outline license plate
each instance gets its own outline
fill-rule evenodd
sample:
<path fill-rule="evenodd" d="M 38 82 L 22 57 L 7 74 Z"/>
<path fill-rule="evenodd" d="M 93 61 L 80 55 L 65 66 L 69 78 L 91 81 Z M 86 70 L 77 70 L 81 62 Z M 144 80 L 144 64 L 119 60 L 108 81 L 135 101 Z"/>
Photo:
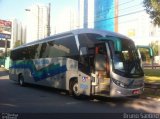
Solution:
<path fill-rule="evenodd" d="M 134 90 L 133 89 L 132 94 L 140 94 L 140 90 Z"/>

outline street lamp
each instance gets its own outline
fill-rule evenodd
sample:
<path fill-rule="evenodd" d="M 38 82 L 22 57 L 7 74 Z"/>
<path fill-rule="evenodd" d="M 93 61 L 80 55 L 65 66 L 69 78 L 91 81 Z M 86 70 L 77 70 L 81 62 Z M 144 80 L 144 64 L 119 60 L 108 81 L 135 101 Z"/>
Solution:
<path fill-rule="evenodd" d="M 32 11 L 29 9 L 25 9 L 25 11 Z"/>

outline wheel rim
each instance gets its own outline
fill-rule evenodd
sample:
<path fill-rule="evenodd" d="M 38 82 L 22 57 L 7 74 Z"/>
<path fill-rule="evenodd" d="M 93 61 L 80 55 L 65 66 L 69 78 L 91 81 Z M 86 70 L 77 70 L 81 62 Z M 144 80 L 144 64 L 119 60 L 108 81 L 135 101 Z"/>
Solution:
<path fill-rule="evenodd" d="M 24 83 L 23 81 L 23 77 L 20 77 L 19 79 L 19 83 L 22 87 Z"/>
<path fill-rule="evenodd" d="M 23 82 L 21 78 L 20 81 L 20 85 L 23 85 Z"/>
<path fill-rule="evenodd" d="M 79 95 L 78 87 L 78 83 L 75 83 L 73 86 L 73 90 L 74 94 Z"/>

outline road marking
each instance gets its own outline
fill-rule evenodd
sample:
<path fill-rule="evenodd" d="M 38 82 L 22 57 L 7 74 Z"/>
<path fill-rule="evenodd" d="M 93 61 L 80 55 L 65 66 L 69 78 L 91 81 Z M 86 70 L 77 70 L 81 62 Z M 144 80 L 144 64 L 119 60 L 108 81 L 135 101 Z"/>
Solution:
<path fill-rule="evenodd" d="M 70 105 L 72 105 L 82 103 L 80 102 L 68 102 L 65 104 Z"/>
<path fill-rule="evenodd" d="M 5 103 L 7 104 L 3 103 L 5 104 L 0 103 L 1 106 L 6 106 L 13 107 L 17 107 L 15 106 L 17 105 L 9 104 Z"/>

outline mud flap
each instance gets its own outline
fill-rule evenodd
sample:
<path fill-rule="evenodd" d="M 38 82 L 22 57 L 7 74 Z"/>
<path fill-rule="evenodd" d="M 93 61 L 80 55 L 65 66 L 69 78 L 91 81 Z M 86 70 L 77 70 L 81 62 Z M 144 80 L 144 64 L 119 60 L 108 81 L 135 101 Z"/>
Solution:
<path fill-rule="evenodd" d="M 90 96 L 91 92 L 91 78 L 87 75 L 81 72 L 79 72 L 78 82 L 79 92 L 79 93 L 83 95 L 87 95 Z"/>

